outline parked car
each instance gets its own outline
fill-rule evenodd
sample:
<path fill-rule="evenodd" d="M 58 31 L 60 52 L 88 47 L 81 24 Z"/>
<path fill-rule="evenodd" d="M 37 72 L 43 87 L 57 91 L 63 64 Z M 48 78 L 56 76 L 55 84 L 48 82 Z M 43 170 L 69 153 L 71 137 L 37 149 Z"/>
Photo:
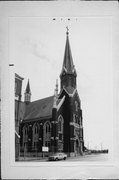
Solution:
<path fill-rule="evenodd" d="M 55 153 L 51 155 L 50 155 L 48 159 L 51 160 L 66 160 L 67 156 L 65 153 Z"/>

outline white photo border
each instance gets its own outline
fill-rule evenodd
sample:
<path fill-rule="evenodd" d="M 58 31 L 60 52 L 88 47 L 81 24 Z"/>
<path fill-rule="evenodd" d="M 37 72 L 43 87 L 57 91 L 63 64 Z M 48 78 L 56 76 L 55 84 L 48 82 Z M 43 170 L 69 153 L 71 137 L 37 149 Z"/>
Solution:
<path fill-rule="evenodd" d="M 2 82 L 1 97 L 2 100 L 1 105 L 2 110 L 1 115 L 2 120 L 1 127 L 2 132 L 1 133 L 2 140 L 1 143 L 1 148 L 2 152 L 1 156 L 2 172 L 2 178 L 13 179 L 24 179 L 22 178 L 31 179 L 37 179 L 41 178 L 50 179 L 56 178 L 58 179 L 97 178 L 119 178 L 119 152 L 119 141 L 118 143 L 119 135 L 119 124 L 118 119 L 119 115 L 118 104 L 119 103 L 118 88 L 119 75 L 118 68 L 118 43 L 116 40 L 118 36 L 118 25 L 119 27 L 118 18 L 118 2 L 44 2 L 1 2 L 1 10 L 0 17 L 2 22 L 0 27 L 2 32 L 0 37 L 2 48 L 2 67 L 1 65 L 2 71 L 1 77 Z M 14 120 L 14 83 L 14 66 L 8 66 L 13 63 L 9 61 L 9 19 L 13 17 L 44 17 L 57 18 L 61 17 L 65 18 L 78 17 L 82 16 L 108 16 L 112 21 L 112 26 L 113 40 L 112 47 L 113 68 L 113 95 L 114 128 L 113 127 L 114 136 L 113 140 L 114 146 L 114 157 L 112 161 L 107 163 L 99 163 L 82 162 L 66 163 L 62 162 L 58 163 L 52 162 L 15 162 L 15 153 Z"/>

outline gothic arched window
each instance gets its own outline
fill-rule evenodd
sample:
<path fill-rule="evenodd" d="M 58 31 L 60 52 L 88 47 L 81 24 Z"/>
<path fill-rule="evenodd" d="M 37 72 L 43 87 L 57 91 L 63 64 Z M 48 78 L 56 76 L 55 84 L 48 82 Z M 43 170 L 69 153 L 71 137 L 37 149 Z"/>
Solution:
<path fill-rule="evenodd" d="M 63 115 L 59 115 L 58 120 L 58 151 L 61 151 L 62 153 L 63 149 L 63 131 L 64 127 L 63 129 L 64 124 L 64 120 L 62 116 Z"/>
<path fill-rule="evenodd" d="M 33 136 L 32 143 L 33 150 L 35 150 L 35 152 L 38 148 L 39 134 L 39 126 L 36 122 L 33 126 L 32 132 Z"/>
<path fill-rule="evenodd" d="M 63 125 L 64 121 L 62 116 L 60 115 L 58 118 L 58 132 L 62 132 L 63 134 Z"/>
<path fill-rule="evenodd" d="M 22 142 L 23 148 L 27 149 L 28 135 L 28 126 L 26 124 L 23 128 L 23 141 Z"/>
<path fill-rule="evenodd" d="M 44 138 L 43 136 L 44 142 L 43 141 L 44 145 L 44 146 L 49 147 L 50 150 L 50 146 L 51 132 L 51 124 L 48 120 L 46 123 L 45 121 L 44 128 Z"/>
<path fill-rule="evenodd" d="M 50 130 L 50 124 L 48 122 L 46 125 L 46 133 L 50 132 L 51 128 Z"/>

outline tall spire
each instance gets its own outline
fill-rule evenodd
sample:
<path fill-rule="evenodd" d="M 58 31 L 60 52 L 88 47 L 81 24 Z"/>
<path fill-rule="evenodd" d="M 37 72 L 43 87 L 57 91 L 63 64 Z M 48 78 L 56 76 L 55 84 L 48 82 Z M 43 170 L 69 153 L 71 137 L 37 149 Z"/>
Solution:
<path fill-rule="evenodd" d="M 29 81 L 29 78 L 28 81 L 26 88 L 26 92 L 25 90 L 26 93 L 31 93 Z"/>
<path fill-rule="evenodd" d="M 66 36 L 66 43 L 65 48 L 64 59 L 62 69 L 60 77 L 63 73 L 71 74 L 76 73 L 75 68 L 73 62 L 73 60 L 70 46 L 69 39 L 69 30 L 67 26 L 66 29 L 67 27 Z"/>
<path fill-rule="evenodd" d="M 68 27 L 66 27 L 67 31 L 66 32 L 66 42 L 64 56 L 63 64 L 62 69 L 60 76 L 61 82 L 61 90 L 63 87 L 67 87 L 70 86 L 74 88 L 76 88 L 76 76 L 77 76 L 73 61 L 71 50 L 69 40 L 69 31 Z"/>
<path fill-rule="evenodd" d="M 29 78 L 28 81 L 25 92 L 24 100 L 27 104 L 28 103 L 31 101 L 31 92 L 30 87 Z"/>

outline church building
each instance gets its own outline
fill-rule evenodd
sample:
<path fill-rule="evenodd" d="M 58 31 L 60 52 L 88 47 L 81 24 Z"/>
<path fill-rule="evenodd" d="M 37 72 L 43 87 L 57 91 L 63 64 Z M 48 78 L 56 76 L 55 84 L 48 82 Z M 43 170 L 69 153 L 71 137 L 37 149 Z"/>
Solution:
<path fill-rule="evenodd" d="M 48 152 L 64 152 L 71 156 L 82 155 L 84 151 L 83 125 L 83 119 L 82 115 L 81 102 L 77 89 L 77 75 L 72 56 L 69 40 L 69 33 L 67 29 L 66 36 L 66 42 L 63 63 L 60 76 L 60 90 L 58 93 L 58 83 L 56 82 L 55 92 L 53 96 L 48 97 L 31 102 L 31 91 L 30 84 L 29 80 L 24 95 L 23 110 L 24 108 L 23 118 L 20 122 L 19 134 L 20 136 L 20 146 L 21 152 L 27 152 L 31 153 L 35 152 L 39 153 L 43 151 L 43 147 L 47 147 Z"/>

